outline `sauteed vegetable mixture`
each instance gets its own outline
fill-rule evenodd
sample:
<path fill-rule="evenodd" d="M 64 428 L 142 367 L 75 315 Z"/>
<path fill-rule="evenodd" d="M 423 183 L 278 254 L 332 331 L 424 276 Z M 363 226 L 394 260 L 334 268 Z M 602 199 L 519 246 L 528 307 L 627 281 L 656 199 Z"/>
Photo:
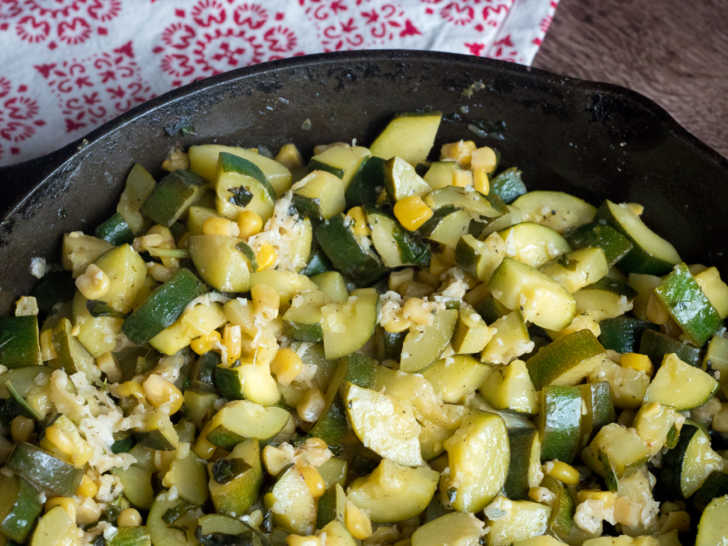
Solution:
<path fill-rule="evenodd" d="M 562 544 L 635 545 L 723 544 L 728 540 L 728 481 L 722 449 L 728 445 L 728 343 L 723 322 L 728 313 L 728 288 L 715 267 L 683 263 L 675 248 L 642 222 L 643 205 L 606 201 L 595 206 L 564 192 L 527 190 L 520 170 L 501 163 L 498 151 L 467 140 L 443 144 L 437 161 L 428 161 L 442 115 L 432 112 L 396 116 L 369 147 L 340 143 L 317 146 L 307 162 L 293 143 L 284 145 L 273 159 L 265 150 L 209 144 L 172 151 L 161 167 L 169 172 L 156 181 L 142 165 L 133 165 L 114 214 L 90 233 L 65 233 L 60 266 L 47 268 L 37 259 L 32 271 L 41 279 L 31 295 L 18 299 L 13 316 L 0 318 L 0 544 L 129 546 L 240 545 L 340 546 L 353 544 L 535 546 Z"/>

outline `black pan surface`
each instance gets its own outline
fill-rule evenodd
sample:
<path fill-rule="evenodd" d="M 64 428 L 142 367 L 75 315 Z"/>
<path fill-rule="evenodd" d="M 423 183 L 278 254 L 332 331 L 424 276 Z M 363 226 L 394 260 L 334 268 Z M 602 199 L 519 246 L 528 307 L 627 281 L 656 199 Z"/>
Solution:
<path fill-rule="evenodd" d="M 0 171 L 0 204 L 4 211 L 0 221 L 0 312 L 7 312 L 14 298 L 29 290 L 35 280 L 27 273 L 32 255 L 56 260 L 62 232 L 91 229 L 112 211 L 130 166 L 138 161 L 158 175 L 158 165 L 172 146 L 212 141 L 250 146 L 263 144 L 273 150 L 285 142 L 294 141 L 307 153 L 317 143 L 353 139 L 367 145 L 394 112 L 432 108 L 447 113 L 439 134 L 440 142 L 466 137 L 501 149 L 504 166 L 520 166 L 529 189 L 564 189 L 596 203 L 604 198 L 645 203 L 647 223 L 674 243 L 686 261 L 717 265 L 727 274 L 726 237 L 728 233 L 728 161 L 681 128 L 665 111 L 641 95 L 619 87 L 568 78 L 512 64 L 452 54 L 408 51 L 366 51 L 309 56 L 240 69 L 176 90 L 140 106 L 52 155 Z"/>

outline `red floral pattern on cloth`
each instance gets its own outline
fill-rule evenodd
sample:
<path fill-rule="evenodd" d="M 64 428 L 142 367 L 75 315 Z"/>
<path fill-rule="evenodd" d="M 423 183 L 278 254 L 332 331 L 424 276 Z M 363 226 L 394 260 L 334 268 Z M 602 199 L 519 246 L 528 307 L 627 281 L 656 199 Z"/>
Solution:
<path fill-rule="evenodd" d="M 88 133 L 91 129 L 144 101 L 169 89 L 243 66 L 310 53 L 345 50 L 387 48 L 426 49 L 470 54 L 529 64 L 539 47 L 557 8 L 558 0 L 167 0 L 0 0 L 0 133 L 0 166 L 45 154 Z"/>

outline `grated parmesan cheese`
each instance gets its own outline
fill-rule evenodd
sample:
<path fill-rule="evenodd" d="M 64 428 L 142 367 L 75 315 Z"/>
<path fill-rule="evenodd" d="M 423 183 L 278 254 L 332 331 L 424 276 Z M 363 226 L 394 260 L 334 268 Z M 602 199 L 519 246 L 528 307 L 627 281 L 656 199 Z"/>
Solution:
<path fill-rule="evenodd" d="M 31 275 L 36 278 L 39 279 L 43 278 L 49 270 L 46 259 L 42 257 L 32 257 L 30 263 L 29 270 Z"/>

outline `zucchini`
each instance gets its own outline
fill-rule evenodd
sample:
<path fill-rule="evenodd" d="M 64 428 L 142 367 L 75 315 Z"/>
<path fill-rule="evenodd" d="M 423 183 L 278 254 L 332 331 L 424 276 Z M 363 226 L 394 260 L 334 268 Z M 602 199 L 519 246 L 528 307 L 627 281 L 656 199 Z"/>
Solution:
<path fill-rule="evenodd" d="M 506 203 L 511 203 L 528 191 L 522 179 L 522 170 L 512 167 L 504 170 L 493 177 L 490 181 L 490 191 Z"/>
<path fill-rule="evenodd" d="M 276 524 L 293 533 L 304 535 L 309 535 L 313 533 L 317 519 L 316 500 L 312 495 L 301 472 L 295 465 L 289 467 L 277 481 L 270 492 L 265 495 L 264 499 L 266 506 L 270 511 Z"/>
<path fill-rule="evenodd" d="M 418 466 L 423 464 L 419 441 L 420 428 L 409 405 L 402 404 L 392 397 L 373 390 L 359 387 L 351 382 L 345 385 L 344 403 L 351 427 L 364 446 L 370 449 L 382 457 L 405 466 Z"/>
<path fill-rule="evenodd" d="M 372 206 L 376 204 L 378 195 L 384 190 L 385 172 L 386 161 L 379 157 L 370 156 L 362 159 L 358 169 L 351 178 L 346 188 L 345 196 L 347 207 L 362 206 Z"/>
<path fill-rule="evenodd" d="M 432 217 L 423 224 L 419 229 L 419 233 L 426 238 L 449 248 L 455 249 L 461 237 L 467 233 L 473 217 L 467 211 L 450 206 L 446 206 L 435 211 Z"/>
<path fill-rule="evenodd" d="M 166 451 L 175 451 L 179 446 L 179 439 L 178 434 L 169 417 L 165 414 L 161 412 L 155 412 L 145 418 L 144 428 L 136 434 L 137 443 L 142 446 L 148 447 L 155 450 Z"/>
<path fill-rule="evenodd" d="M 569 463 L 574 459 L 580 446 L 581 438 L 582 404 L 581 392 L 577 386 L 544 386 L 540 394 L 540 411 L 538 421 L 539 432 L 542 446 L 541 451 L 541 457 L 543 461 L 556 459 Z"/>
<path fill-rule="evenodd" d="M 499 493 L 506 481 L 510 457 L 510 451 L 507 430 L 502 418 L 496 414 L 474 411 L 463 419 L 463 422 L 453 435 L 445 441 L 450 473 L 441 475 L 440 488 L 443 505 L 450 506 L 456 510 L 467 512 L 479 512 Z"/>
<path fill-rule="evenodd" d="M 579 383 L 599 366 L 601 361 L 599 357 L 604 353 L 604 348 L 589 330 L 579 330 L 579 331 L 560 337 L 542 348 L 527 360 L 527 366 L 535 387 L 539 391 L 544 385 L 574 385 Z"/>
<path fill-rule="evenodd" d="M 496 300 L 509 309 L 513 310 L 520 309 L 524 319 L 548 330 L 560 330 L 567 326 L 573 318 L 576 308 L 576 303 L 573 297 L 561 286 L 542 273 L 531 267 L 511 258 L 505 258 L 493 275 L 489 284 L 491 292 Z"/>
<path fill-rule="evenodd" d="M 438 517 L 418 527 L 412 535 L 410 539 L 412 546 L 440 546 L 446 544 L 456 546 L 476 546 L 480 544 L 481 537 L 485 532 L 482 521 L 470 513 L 456 512 L 451 512 Z"/>
<path fill-rule="evenodd" d="M 151 537 L 145 526 L 140 526 L 138 527 L 124 527 L 118 528 L 116 534 L 107 542 L 108 546 L 152 546 Z"/>
<path fill-rule="evenodd" d="M 623 316 L 602 320 L 599 324 L 601 332 L 598 339 L 605 349 L 613 350 L 619 353 L 642 352 L 640 347 L 642 335 L 646 330 L 656 327 L 650 323 L 636 318 Z M 656 360 L 660 361 L 661 357 Z"/>
<path fill-rule="evenodd" d="M 724 544 L 728 538 L 728 495 L 713 499 L 708 505 L 702 513 L 698 525 L 698 529 L 695 544 L 695 546 L 710 546 Z"/>
<path fill-rule="evenodd" d="M 364 346 L 374 333 L 377 320 L 378 295 L 375 289 L 371 288 L 353 290 L 345 303 L 331 303 L 321 307 L 321 323 L 324 351 L 327 359 L 335 359 L 352 353 Z"/>
<path fill-rule="evenodd" d="M 450 341 L 453 334 L 458 316 L 458 311 L 454 309 L 449 309 L 445 307 L 434 311 L 432 323 L 428 325 L 424 325 L 411 328 L 405 337 L 403 343 L 400 361 L 400 370 L 406 372 L 416 372 L 424 368 L 437 359 Z"/>
<path fill-rule="evenodd" d="M 311 250 L 310 256 L 306 265 L 300 272 L 302 274 L 311 277 L 331 270 L 332 266 L 325 254 L 319 249 Z"/>
<path fill-rule="evenodd" d="M 430 383 L 422 375 L 405 373 L 382 366 L 377 366 L 375 370 L 374 381 L 371 387 L 375 391 L 383 392 L 397 401 L 407 405 L 411 405 L 419 419 L 432 421 L 447 428 L 454 428 L 462 415 L 458 407 L 444 406 Z"/>
<path fill-rule="evenodd" d="M 700 406 L 712 397 L 718 387 L 718 383 L 712 376 L 701 369 L 683 362 L 675 353 L 666 355 L 646 391 L 644 402 L 656 402 L 673 407 L 678 410 L 689 410 Z"/>
<path fill-rule="evenodd" d="M 447 160 L 442 161 L 434 161 L 429 164 L 429 166 L 423 176 L 423 178 L 433 190 L 442 188 L 452 186 L 454 172 L 461 169 L 457 161 Z"/>
<path fill-rule="evenodd" d="M 8 368 L 17 368 L 27 366 L 41 365 L 42 361 L 40 349 L 38 321 L 36 316 L 20 316 L 18 317 L 0 317 L 0 364 Z"/>
<path fill-rule="evenodd" d="M 466 397 L 474 392 L 483 382 L 490 372 L 489 366 L 482 364 L 472 357 L 464 355 L 456 355 L 435 361 L 420 372 L 431 384 L 436 394 L 446 403 L 462 403 Z"/>
<path fill-rule="evenodd" d="M 645 329 L 642 334 L 640 339 L 638 352 L 647 355 L 653 363 L 660 363 L 667 354 L 674 353 L 683 361 L 693 366 L 698 366 L 700 362 L 700 349 L 688 343 L 673 338 L 667 335 L 652 329 Z"/>
<path fill-rule="evenodd" d="M 63 507 L 57 506 L 47 512 L 40 518 L 31 538 L 30 546 L 73 546 L 80 544 L 79 539 L 80 531 L 79 529 Z"/>
<path fill-rule="evenodd" d="M 187 151 L 190 163 L 190 170 L 211 183 L 215 183 L 219 159 L 219 155 L 223 152 L 237 156 L 254 164 L 264 175 L 268 183 L 275 191 L 278 196 L 283 195 L 291 185 L 292 176 L 290 170 L 281 163 L 258 153 L 254 149 L 213 144 L 191 145 Z"/>
<path fill-rule="evenodd" d="M 404 466 L 385 458 L 370 475 L 354 480 L 346 490 L 348 499 L 367 513 L 373 522 L 382 523 L 392 523 L 406 520 L 417 516 L 427 508 L 437 489 L 439 473 L 426 466 L 412 468 Z"/>
<path fill-rule="evenodd" d="M 593 223 L 581 227 L 571 232 L 566 235 L 567 240 L 573 248 L 597 247 L 602 249 L 604 253 L 609 267 L 613 267 L 633 249 L 633 245 L 627 237 L 609 225 L 600 223 Z"/>
<path fill-rule="evenodd" d="M 473 190 L 454 186 L 449 186 L 429 192 L 424 199 L 427 205 L 436 210 L 446 207 L 454 207 L 466 211 L 474 218 L 496 218 L 502 215 L 505 211 L 505 205 L 499 200 L 485 196 L 478 192 Z"/>
<path fill-rule="evenodd" d="M 372 251 L 369 247 L 363 246 L 353 233 L 343 214 L 339 214 L 320 223 L 315 229 L 315 237 L 319 245 L 336 269 L 346 276 L 351 277 L 358 285 L 363 286 L 371 284 L 384 275 L 386 271 L 378 257 Z"/>
<path fill-rule="evenodd" d="M 414 165 L 425 161 L 433 145 L 443 114 L 439 112 L 428 112 L 426 113 L 406 113 L 395 116 L 371 144 L 370 149 L 372 155 L 387 159 L 397 156 Z"/>
<path fill-rule="evenodd" d="M 250 285 L 250 275 L 254 270 L 254 266 L 249 257 L 251 252 L 249 248 L 243 248 L 248 245 L 238 238 L 221 235 L 213 235 L 202 234 L 190 236 L 188 246 L 190 257 L 192 261 L 203 280 L 217 290 L 224 292 L 247 292 Z"/>
<path fill-rule="evenodd" d="M 609 383 L 613 398 L 614 405 L 619 408 L 638 408 L 642 403 L 648 386 L 650 382 L 650 378 L 646 373 L 634 369 L 621 366 L 608 358 L 605 355 L 600 364 L 589 376 L 589 381 L 594 382 L 598 382 L 605 381 Z"/>
<path fill-rule="evenodd" d="M 227 321 L 222 307 L 219 303 L 211 302 L 207 304 L 201 303 L 186 309 L 176 321 L 149 340 L 149 344 L 163 354 L 168 355 L 173 355 L 190 344 L 193 339 L 197 337 L 207 335 L 223 325 Z"/>
<path fill-rule="evenodd" d="M 192 422 L 200 429 L 203 423 L 214 413 L 214 407 L 219 397 L 216 392 L 194 390 L 194 388 L 188 388 L 184 390 L 184 403 L 183 408 L 184 416 Z"/>
<path fill-rule="evenodd" d="M 293 299 L 289 308 L 284 314 L 282 318 L 286 327 L 286 331 L 288 336 L 295 340 L 309 342 L 316 342 L 321 341 L 323 333 L 321 324 L 322 318 L 321 308 L 328 300 L 327 295 L 320 291 L 308 291 L 300 294 Z"/>
<path fill-rule="evenodd" d="M 214 374 L 216 387 L 219 394 L 228 399 L 246 399 L 264 406 L 269 406 L 279 402 L 281 395 L 277 383 L 271 374 L 269 363 L 257 363 L 253 361 L 249 361 L 230 368 L 221 366 L 216 367 Z"/>
<path fill-rule="evenodd" d="M 573 519 L 575 511 L 575 505 L 574 498 L 570 490 L 561 482 L 549 476 L 545 476 L 541 485 L 550 491 L 554 497 L 550 504 L 551 510 L 548 522 L 548 529 L 550 534 L 570 544 L 580 544 L 581 540 L 574 540 L 579 533 L 574 523 Z"/>
<path fill-rule="evenodd" d="M 140 210 L 142 214 L 156 223 L 169 227 L 182 217 L 200 196 L 203 190 L 204 180 L 193 172 L 182 170 L 177 170 L 166 175 L 154 188 L 142 205 Z"/>
<path fill-rule="evenodd" d="M 593 471 L 604 478 L 609 490 L 616 490 L 619 478 L 623 476 L 630 470 L 646 462 L 650 454 L 650 450 L 644 441 L 633 428 L 627 428 L 617 423 L 610 423 L 600 429 L 591 442 L 582 452 L 582 459 Z"/>
<path fill-rule="evenodd" d="M 340 303 L 345 303 L 349 296 L 349 291 L 347 287 L 346 281 L 339 271 L 326 271 L 313 276 L 311 279 L 328 298 L 331 302 Z"/>
<path fill-rule="evenodd" d="M 455 249 L 455 255 L 456 263 L 467 272 L 473 276 L 484 282 L 489 282 L 494 272 L 501 263 L 506 254 L 505 243 L 498 233 L 492 233 L 485 240 L 481 241 L 470 234 L 463 235 L 458 242 Z"/>
<path fill-rule="evenodd" d="M 530 377 L 525 363 L 520 360 L 514 360 L 505 366 L 494 366 L 479 389 L 481 394 L 486 401 L 497 409 L 514 411 L 520 413 L 533 414 L 537 413 L 537 394 Z"/>
<path fill-rule="evenodd" d="M 579 198 L 563 192 L 553 191 L 532 191 L 519 196 L 512 204 L 524 213 L 527 221 L 541 224 L 562 233 L 573 230 L 581 226 L 592 222 L 596 214 L 596 208 Z"/>
<path fill-rule="evenodd" d="M 346 185 L 338 176 L 324 170 L 314 170 L 294 185 L 292 203 L 300 214 L 317 221 L 330 218 L 342 212 L 346 206 L 345 195 Z"/>
<path fill-rule="evenodd" d="M 260 284 L 267 285 L 276 290 L 279 294 L 281 305 L 288 305 L 296 294 L 317 289 L 316 284 L 310 279 L 304 275 L 290 271 L 280 270 L 266 270 L 253 273 L 250 278 L 250 289 L 252 290 L 255 286 Z M 241 321 L 231 321 L 237 324 L 243 324 Z"/>
<path fill-rule="evenodd" d="M 548 227 L 532 222 L 522 222 L 499 232 L 505 243 L 505 255 L 532 267 L 539 267 L 551 260 L 571 251 L 569 244 L 558 232 Z"/>
<path fill-rule="evenodd" d="M 116 210 L 128 224 L 131 231 L 135 234 L 142 232 L 145 225 L 145 221 L 140 211 L 142 205 L 153 191 L 157 182 L 146 169 L 138 163 L 133 165 L 129 173 L 126 178 L 125 187 L 119 199 Z"/>
<path fill-rule="evenodd" d="M 511 501 L 504 497 L 497 497 L 485 510 L 486 518 L 490 513 L 495 519 L 489 519 L 487 527 L 486 544 L 490 546 L 509 546 L 516 542 L 546 534 L 551 508 L 539 503 L 528 501 Z"/>
<path fill-rule="evenodd" d="M 645 274 L 630 273 L 628 277 L 628 283 L 637 293 L 633 301 L 634 308 L 633 312 L 636 317 L 643 320 L 649 320 L 647 313 L 648 306 L 656 297 L 653 290 L 662 282 L 662 278 L 658 276 Z"/>
<path fill-rule="evenodd" d="M 84 473 L 83 468 L 76 468 L 38 447 L 28 443 L 22 443 L 16 445 L 7 463 L 8 467 L 20 477 L 42 490 L 54 496 L 73 496 L 80 483 Z"/>
<path fill-rule="evenodd" d="M 200 434 L 213 444 L 217 446 L 229 449 L 246 439 L 268 440 L 280 432 L 291 417 L 287 410 L 274 406 L 265 407 L 247 400 L 237 400 L 226 403 L 208 422 Z"/>
<path fill-rule="evenodd" d="M 191 546 L 196 543 L 189 539 L 184 529 L 168 525 L 164 519 L 164 517 L 170 509 L 174 509 L 180 502 L 178 499 L 172 500 L 169 492 L 165 492 L 158 495 L 154 501 L 148 514 L 146 523 L 153 545 L 178 546 Z"/>
<path fill-rule="evenodd" d="M 63 268 L 71 272 L 74 279 L 84 272 L 88 265 L 92 263 L 100 256 L 109 250 L 114 247 L 109 243 L 101 239 L 84 234 L 79 231 L 66 233 L 63 236 L 61 257 Z"/>
<path fill-rule="evenodd" d="M 717 371 L 720 375 L 718 378 L 722 388 L 728 381 L 728 338 L 717 333 L 709 342 L 702 361 L 702 368 L 709 373 L 713 373 Z M 3 381 L 0 378 L 0 383 Z"/>
<path fill-rule="evenodd" d="M 641 407 L 634 418 L 633 426 L 649 449 L 651 457 L 659 452 L 665 446 L 673 448 L 678 440 L 680 425 L 683 419 L 673 408 L 653 402 L 645 404 Z"/>
<path fill-rule="evenodd" d="M 27 395 L 32 388 L 37 384 L 36 381 L 46 381 L 38 376 L 43 376 L 48 377 L 52 371 L 48 366 L 29 366 L 11 369 L 1 374 L 0 375 L 0 399 L 7 399 L 11 397 L 11 393 L 8 389 L 7 385 L 11 382 L 16 393 L 23 397 Z"/>
<path fill-rule="evenodd" d="M 728 495 L 728 473 L 721 471 L 713 471 L 706 479 L 702 486 L 692 495 L 691 500 L 692 505 L 699 511 L 703 512 L 708 504 L 715 498 Z"/>
<path fill-rule="evenodd" d="M 633 304 L 629 297 L 612 290 L 611 288 L 603 288 L 596 285 L 583 288 L 573 294 L 576 304 L 576 313 L 587 315 L 595 321 L 600 322 L 606 319 L 615 318 L 623 315 L 633 308 Z"/>
<path fill-rule="evenodd" d="M 310 171 L 321 170 L 329 172 L 339 178 L 345 187 L 349 185 L 349 183 L 354 175 L 359 169 L 361 164 L 366 158 L 370 157 L 369 149 L 359 146 L 342 145 L 328 147 L 326 150 L 313 156 L 310 161 L 308 167 Z"/>
<path fill-rule="evenodd" d="M 94 262 L 108 277 L 110 281 L 108 291 L 97 300 L 108 304 L 114 310 L 124 314 L 130 311 L 143 287 L 147 274 L 147 269 L 143 259 L 130 245 L 124 244 L 107 251 Z"/>
<path fill-rule="evenodd" d="M 497 331 L 483 350 L 480 357 L 483 362 L 495 364 L 507 364 L 517 357 L 531 352 L 534 348 L 534 342 L 530 339 L 528 331 L 521 315 L 517 310 L 496 319 L 489 327 Z"/>
<path fill-rule="evenodd" d="M 149 509 L 154 501 L 154 489 L 152 485 L 152 476 L 155 470 L 152 463 L 152 451 L 142 446 L 136 446 L 131 450 L 131 454 L 135 456 L 137 462 L 125 468 L 117 468 L 113 470 L 114 475 L 118 478 L 123 488 L 124 495 L 133 506 L 143 509 Z M 143 456 L 147 456 L 149 464 L 145 464 Z"/>
<path fill-rule="evenodd" d="M 72 304 L 72 314 L 74 327 L 78 329 L 77 339 L 91 355 L 96 358 L 103 354 L 115 350 L 118 334 L 120 334 L 123 323 L 123 316 L 119 316 L 118 312 L 114 311 L 106 304 L 102 302 L 87 300 L 80 292 L 76 292 Z M 96 314 L 100 308 L 106 308 L 104 314 L 93 315 L 88 309 L 92 309 Z"/>
<path fill-rule="evenodd" d="M 198 235 L 203 233 L 202 228 L 204 222 L 210 218 L 222 218 L 215 209 L 198 205 L 194 205 L 189 208 L 187 216 L 187 232 L 191 235 Z"/>
<path fill-rule="evenodd" d="M 121 214 L 116 212 L 109 218 L 96 227 L 94 234 L 97 237 L 106 241 L 115 246 L 126 243 L 129 243 L 133 240 L 134 236 L 128 224 Z"/>
<path fill-rule="evenodd" d="M 659 483 L 666 493 L 685 498 L 689 498 L 701 487 L 712 472 L 723 468 L 723 459 L 712 449 L 709 436 L 697 423 L 687 420 L 680 430 L 679 438 L 675 446 L 664 454 L 662 466 L 659 477 Z"/>
<path fill-rule="evenodd" d="M 386 267 L 392 268 L 410 265 L 414 266 L 425 267 L 429 266 L 430 258 L 430 246 L 417 238 L 399 225 L 393 217 L 377 209 L 367 208 L 366 215 L 373 245 Z"/>
<path fill-rule="evenodd" d="M 584 410 L 582 418 L 582 446 L 585 446 L 590 440 L 593 434 L 609 423 L 614 421 L 616 417 L 610 384 L 605 381 L 600 381 L 579 385 L 584 405 Z"/>
<path fill-rule="evenodd" d="M 604 221 L 625 235 L 634 246 L 619 263 L 621 269 L 628 272 L 662 275 L 666 273 L 676 264 L 680 262 L 680 257 L 673 246 L 646 226 L 640 217 L 626 204 L 617 204 L 606 200 L 597 212 L 598 218 Z"/>
<path fill-rule="evenodd" d="M 507 476 L 504 486 L 504 491 L 508 498 L 518 500 L 528 498 L 528 490 L 540 484 L 543 474 L 541 467 L 541 445 L 539 433 L 534 429 L 509 429 L 508 433 L 511 457 Z"/>
<path fill-rule="evenodd" d="M 458 320 L 454 335 L 451 344 L 454 351 L 458 354 L 469 354 L 478 353 L 482 351 L 495 334 L 497 330 L 488 326 L 480 315 L 467 303 L 463 301 L 460 305 Z"/>
<path fill-rule="evenodd" d="M 268 543 L 267 538 L 260 532 L 241 521 L 232 517 L 216 514 L 207 514 L 198 519 L 195 535 L 202 546 L 216 546 L 240 544 L 244 544 L 252 546 L 263 546 Z"/>
<path fill-rule="evenodd" d="M 214 186 L 216 197 L 215 205 L 219 214 L 228 218 L 235 218 L 239 212 L 246 209 L 257 213 L 264 221 L 272 216 L 276 194 L 274 190 L 259 167 L 249 160 L 226 152 L 220 152 Z"/>
<path fill-rule="evenodd" d="M 422 195 L 427 193 L 432 189 L 417 173 L 413 165 L 406 160 L 399 157 L 393 157 L 385 163 L 384 170 L 384 186 L 391 199 L 395 202 L 406 197 L 416 195 Z"/>
<path fill-rule="evenodd" d="M 147 298 L 142 305 L 125 319 L 122 329 L 125 335 L 135 343 L 140 344 L 146 343 L 153 337 L 176 321 L 190 302 L 195 298 L 205 293 L 206 288 L 192 272 L 182 267 L 173 275 L 171 279 L 155 289 Z"/>
<path fill-rule="evenodd" d="M 689 340 L 697 346 L 702 346 L 718 329 L 722 324 L 722 319 L 693 277 L 685 264 L 681 263 L 675 266 L 670 273 L 654 291 L 658 298 L 665 306 L 673 319 L 680 327 Z"/>
<path fill-rule="evenodd" d="M 608 265 L 602 248 L 588 247 L 573 251 L 550 262 L 541 267 L 541 271 L 543 272 L 566 288 L 568 292 L 573 293 L 580 289 L 597 282 L 608 274 Z"/>
<path fill-rule="evenodd" d="M 717 311 L 721 319 L 725 319 L 728 315 L 728 286 L 721 278 L 718 269 L 713 266 L 693 276 L 695 280 L 711 304 Z"/>
<path fill-rule="evenodd" d="M 101 372 L 97 366 L 94 358 L 72 334 L 72 326 L 70 320 L 62 317 L 52 331 L 51 338 L 52 345 L 57 356 L 56 361 L 57 365 L 64 368 L 69 375 L 78 372 L 83 372 L 90 380 L 99 379 Z"/>
<path fill-rule="evenodd" d="M 208 464 L 210 497 L 217 512 L 235 517 L 246 513 L 256 501 L 258 497 L 263 478 L 259 444 L 257 440 L 251 439 L 237 444 L 228 456 Z"/>
<path fill-rule="evenodd" d="M 42 500 L 35 488 L 22 478 L 15 476 L 0 475 L 0 489 L 3 493 L 0 499 L 0 533 L 11 540 L 21 543 L 25 541 L 42 509 Z"/>

